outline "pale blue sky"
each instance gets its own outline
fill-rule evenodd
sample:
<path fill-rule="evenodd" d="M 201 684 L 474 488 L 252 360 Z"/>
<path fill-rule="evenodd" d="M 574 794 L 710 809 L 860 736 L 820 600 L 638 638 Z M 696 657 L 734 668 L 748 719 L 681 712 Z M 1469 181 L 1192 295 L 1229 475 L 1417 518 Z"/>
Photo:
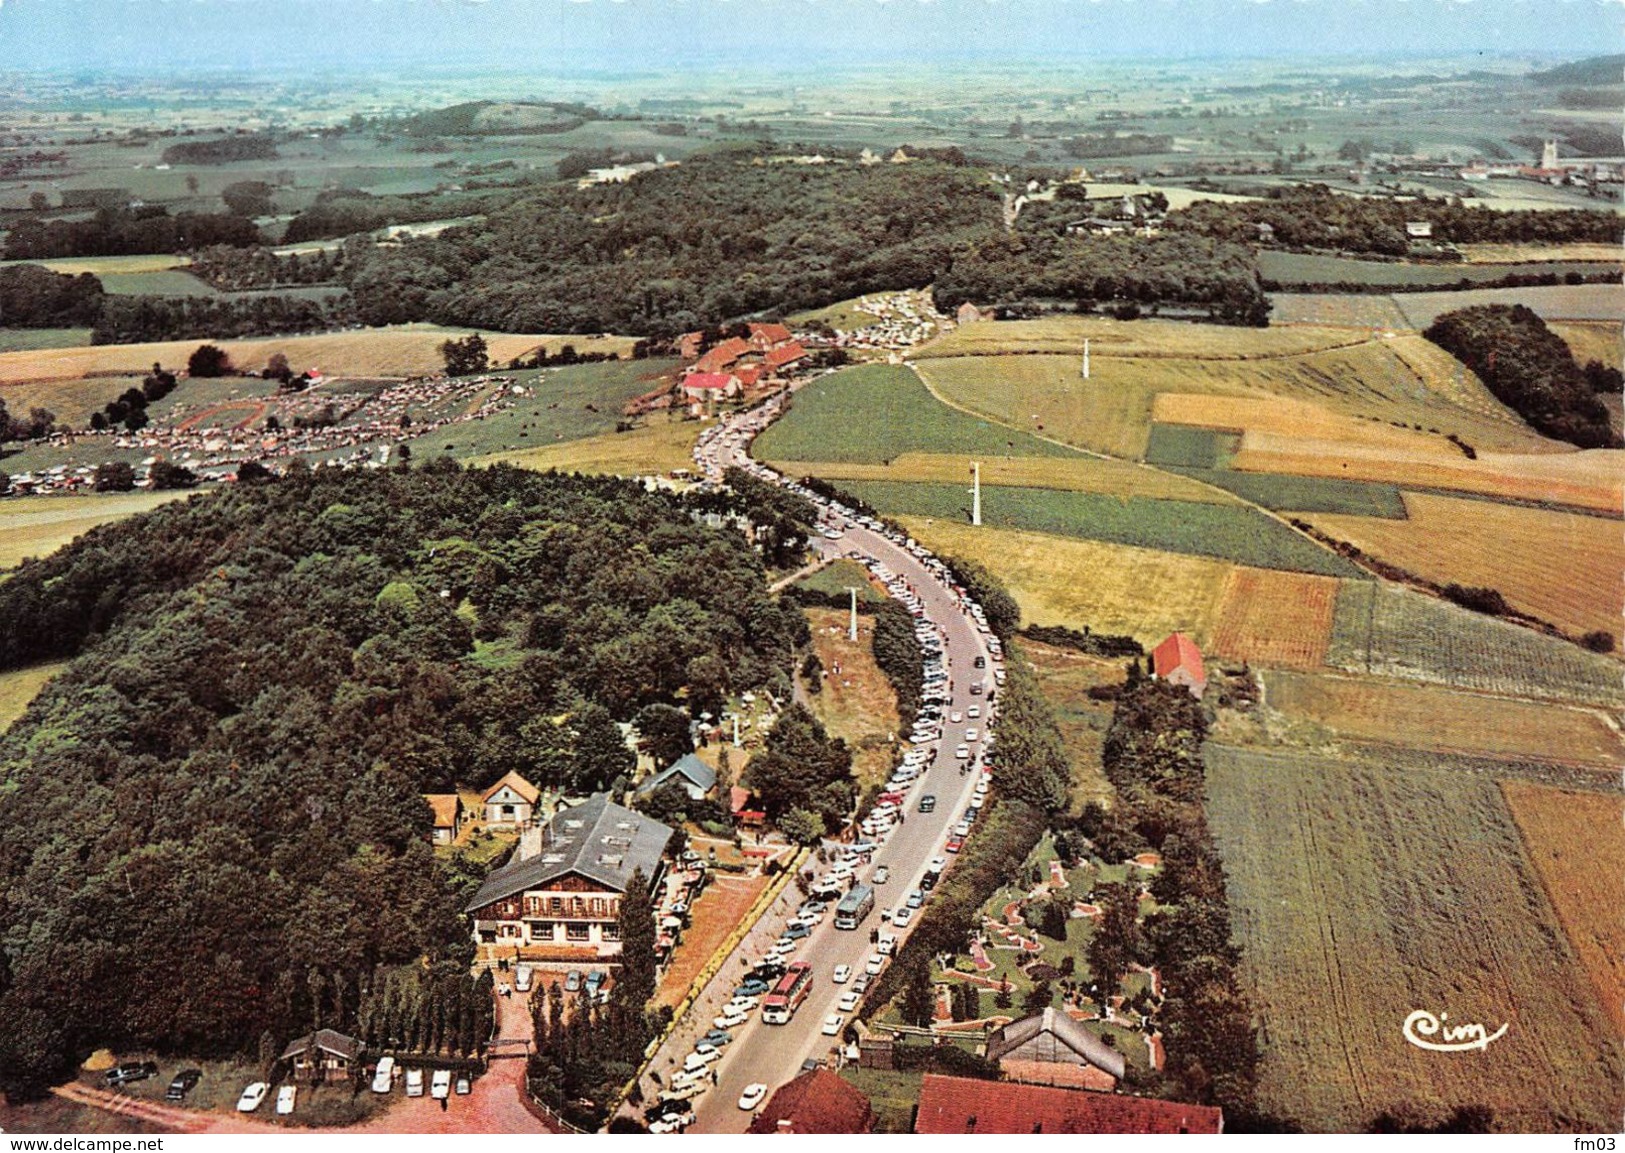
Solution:
<path fill-rule="evenodd" d="M 234 67 L 315 61 L 361 68 L 413 59 L 438 60 L 458 68 L 489 64 L 539 72 L 713 64 L 739 67 L 743 75 L 768 67 L 975 56 L 991 59 L 1069 59 L 1106 57 L 1456 55 L 1571 57 L 1621 51 L 1625 6 L 1618 0 L 0 0 L 0 68 L 123 65 L 167 71 L 206 62 Z"/>

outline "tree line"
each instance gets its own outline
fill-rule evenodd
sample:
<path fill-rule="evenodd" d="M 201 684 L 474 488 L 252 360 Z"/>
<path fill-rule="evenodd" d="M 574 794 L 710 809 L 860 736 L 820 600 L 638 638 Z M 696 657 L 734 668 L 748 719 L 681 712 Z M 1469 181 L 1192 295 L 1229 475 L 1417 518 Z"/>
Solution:
<path fill-rule="evenodd" d="M 322 299 L 273 295 L 241 297 L 105 295 L 92 327 L 91 344 L 98 345 L 198 339 L 228 339 L 242 337 L 320 332 L 346 327 L 355 322 L 355 312 L 349 296 L 343 293 Z"/>
<path fill-rule="evenodd" d="M 136 208 L 103 208 L 87 220 L 48 220 L 33 218 L 16 221 L 5 239 L 4 258 L 8 260 L 36 260 L 54 258 L 184 252 L 212 245 L 249 246 L 261 243 L 261 234 L 251 220 L 232 213 L 200 213 L 184 211 L 172 215 L 162 205 Z"/>
<path fill-rule="evenodd" d="M 98 1045 L 200 1055 L 248 1052 L 264 1031 L 292 1037 L 310 1028 L 310 966 L 355 988 L 376 966 L 440 960 L 466 967 L 471 947 L 457 910 L 481 879 L 435 859 L 422 793 L 483 786 L 514 769 L 541 786 L 578 792 L 624 787 L 631 759 L 617 724 L 650 703 L 715 698 L 784 679 L 802 617 L 767 594 L 761 563 L 739 535 L 698 526 L 676 499 L 616 480 L 532 474 L 504 467 L 470 472 L 440 461 L 416 471 L 340 474 L 293 469 L 281 479 L 246 482 L 92 531 L 48 559 L 24 563 L 0 588 L 0 668 L 73 657 L 0 741 L 8 783 L 0 798 L 0 1087 L 10 1096 L 40 1090 Z"/>

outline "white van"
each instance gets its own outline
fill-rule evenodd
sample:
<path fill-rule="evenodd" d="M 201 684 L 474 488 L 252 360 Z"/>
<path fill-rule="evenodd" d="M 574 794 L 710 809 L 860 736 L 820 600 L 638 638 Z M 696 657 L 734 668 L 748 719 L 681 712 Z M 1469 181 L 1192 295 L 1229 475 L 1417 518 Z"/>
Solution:
<path fill-rule="evenodd" d="M 529 965 L 518 965 L 515 969 L 515 978 L 514 987 L 517 992 L 529 992 L 532 987 L 532 971 Z"/>
<path fill-rule="evenodd" d="M 386 1055 L 380 1059 L 376 1067 L 371 1087 L 374 1093 L 387 1094 L 392 1090 L 394 1072 L 396 1063 L 394 1057 Z"/>

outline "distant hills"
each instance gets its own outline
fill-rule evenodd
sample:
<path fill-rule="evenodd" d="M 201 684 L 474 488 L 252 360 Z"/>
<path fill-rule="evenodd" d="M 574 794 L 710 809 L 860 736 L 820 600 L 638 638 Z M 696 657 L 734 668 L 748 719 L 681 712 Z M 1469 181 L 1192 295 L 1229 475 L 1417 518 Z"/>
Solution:
<path fill-rule="evenodd" d="M 548 134 L 567 132 L 590 120 L 603 118 L 597 110 L 581 104 L 545 102 L 500 102 L 483 100 L 464 103 L 417 114 L 406 119 L 402 126 L 408 134 L 416 136 L 465 135 Z"/>
<path fill-rule="evenodd" d="M 1625 53 L 1592 57 L 1560 65 L 1550 69 L 1530 74 L 1529 79 L 1539 86 L 1583 85 L 1619 85 L 1625 77 Z"/>

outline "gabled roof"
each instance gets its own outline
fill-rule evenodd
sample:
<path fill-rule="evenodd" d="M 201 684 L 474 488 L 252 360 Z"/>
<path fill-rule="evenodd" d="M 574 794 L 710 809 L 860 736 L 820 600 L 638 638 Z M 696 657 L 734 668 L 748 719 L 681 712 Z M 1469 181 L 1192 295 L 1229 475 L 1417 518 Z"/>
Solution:
<path fill-rule="evenodd" d="M 750 323 L 748 327 L 751 335 L 751 342 L 761 347 L 769 347 L 786 342 L 792 339 L 792 333 L 786 326 L 776 323 Z"/>
<path fill-rule="evenodd" d="M 747 1131 L 754 1134 L 769 1133 L 823 1134 L 870 1132 L 875 1118 L 868 1098 L 854 1086 L 834 1073 L 820 1068 L 802 1074 L 778 1089 L 754 1118 Z"/>
<path fill-rule="evenodd" d="M 1093 1091 L 962 1078 L 926 1073 L 923 1079 L 914 1131 L 918 1134 L 1175 1134 L 1179 1133 L 1214 1134 L 1222 1132 L 1222 1113 L 1218 1108 Z"/>
<path fill-rule="evenodd" d="M 358 1059 L 364 1047 L 360 1040 L 330 1029 L 323 1028 L 292 1041 L 282 1053 L 280 1059 L 287 1060 L 300 1056 L 308 1050 L 313 1040 L 318 1048 L 353 1062 Z"/>
<path fill-rule="evenodd" d="M 737 785 L 730 787 L 729 795 L 730 813 L 737 815 L 746 810 L 755 798 L 750 789 Z"/>
<path fill-rule="evenodd" d="M 510 788 L 527 803 L 534 805 L 540 797 L 540 790 L 514 771 L 510 771 L 485 791 L 481 797 L 482 801 L 489 801 L 492 796 L 506 786 Z"/>
<path fill-rule="evenodd" d="M 670 827 L 610 801 L 606 794 L 597 794 L 581 804 L 558 812 L 547 824 L 538 854 L 511 862 L 490 874 L 464 909 L 469 912 L 531 889 L 542 888 L 564 875 L 575 874 L 617 892 L 624 892 L 633 872 L 640 869 L 648 880 L 653 882 L 672 832 Z"/>
<path fill-rule="evenodd" d="M 424 799 L 430 806 L 433 816 L 433 828 L 450 828 L 456 825 L 462 806 L 461 797 L 457 794 L 425 794 Z"/>
<path fill-rule="evenodd" d="M 699 370 L 705 372 L 714 372 L 726 368 L 742 356 L 752 351 L 750 344 L 743 339 L 734 337 L 717 344 L 700 357 L 695 366 Z"/>
<path fill-rule="evenodd" d="M 1060 1052 L 1052 1059 L 1072 1064 L 1085 1063 L 1120 1078 L 1124 1075 L 1126 1061 L 1122 1054 L 1109 1046 L 1066 1013 L 1050 1007 L 1037 1014 L 1011 1023 L 997 1030 L 989 1036 L 987 1044 L 987 1059 L 997 1061 L 1015 1049 L 1041 1035 L 1051 1035 Z"/>
<path fill-rule="evenodd" d="M 770 368 L 778 368 L 802 358 L 806 355 L 806 351 L 798 341 L 783 346 L 769 350 L 763 356 L 764 363 Z"/>
<path fill-rule="evenodd" d="M 1191 639 L 1184 634 L 1175 632 L 1155 648 L 1151 654 L 1154 674 L 1164 678 L 1177 669 L 1184 668 L 1199 682 L 1205 682 L 1205 672 L 1200 651 Z"/>
<path fill-rule="evenodd" d="M 684 389 L 718 390 L 726 390 L 734 383 L 735 378 L 729 374 L 716 372 L 694 372 L 685 377 L 683 384 Z"/>
<path fill-rule="evenodd" d="M 637 795 L 646 795 L 655 791 L 667 782 L 679 777 L 686 780 L 707 793 L 716 785 L 716 772 L 691 752 L 672 765 L 647 779 L 634 790 Z"/>

